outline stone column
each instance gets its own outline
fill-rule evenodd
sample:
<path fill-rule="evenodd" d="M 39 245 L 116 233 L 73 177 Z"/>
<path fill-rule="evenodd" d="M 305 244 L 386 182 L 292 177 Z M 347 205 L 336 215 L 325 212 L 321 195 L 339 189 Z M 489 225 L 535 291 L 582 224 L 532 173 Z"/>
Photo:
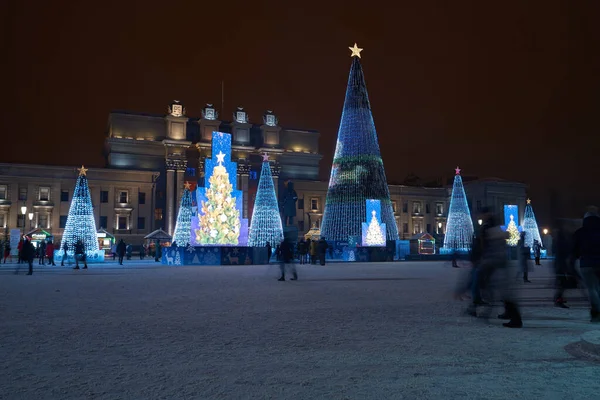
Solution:
<path fill-rule="evenodd" d="M 166 188 L 166 222 L 165 227 L 168 234 L 172 236 L 174 228 L 173 226 L 174 204 L 174 169 L 167 163 L 167 172 L 166 181 L 167 179 Z"/>

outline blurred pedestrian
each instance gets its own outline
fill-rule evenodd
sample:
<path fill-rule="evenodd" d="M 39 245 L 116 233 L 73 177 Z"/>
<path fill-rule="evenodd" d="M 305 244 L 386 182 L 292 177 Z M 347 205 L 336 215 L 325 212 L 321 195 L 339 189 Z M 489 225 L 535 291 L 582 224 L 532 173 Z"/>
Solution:
<path fill-rule="evenodd" d="M 307 242 L 303 239 L 301 239 L 297 246 L 299 255 L 299 260 L 301 265 L 305 263 L 306 262 L 307 248 Z"/>
<path fill-rule="evenodd" d="M 65 240 L 62 247 L 63 251 L 63 257 L 61 262 L 61 266 L 65 266 L 64 265 L 65 260 L 68 260 L 68 251 L 69 247 L 66 240 Z"/>
<path fill-rule="evenodd" d="M 310 251 L 310 258 L 311 264 L 316 264 L 316 261 L 318 253 L 318 241 L 314 240 L 312 240 L 310 244 L 309 253 Z"/>
<path fill-rule="evenodd" d="M 535 265 L 541 265 L 540 263 L 541 251 L 541 247 L 542 247 L 540 242 L 536 240 L 534 240 L 533 245 L 533 249 L 535 261 Z"/>
<path fill-rule="evenodd" d="M 556 233 L 553 242 L 554 249 L 553 253 L 555 257 L 554 263 L 555 275 L 555 286 L 554 303 L 556 307 L 563 308 L 569 308 L 565 303 L 567 302 L 564 296 L 565 289 L 575 289 L 578 285 L 578 277 L 576 272 L 573 258 L 571 256 L 571 246 L 563 223 L 559 222 L 553 231 Z"/>
<path fill-rule="evenodd" d="M 52 241 L 50 241 L 46 246 L 46 255 L 48 259 L 48 264 L 53 266 L 57 266 L 56 265 L 54 261 L 54 246 Z"/>
<path fill-rule="evenodd" d="M 11 250 L 12 250 L 10 246 L 10 242 L 7 240 L 4 247 L 4 262 L 6 265 L 6 259 L 9 258 L 10 258 L 10 262 L 12 262 Z"/>
<path fill-rule="evenodd" d="M 328 244 L 325 239 L 324 237 L 321 237 L 318 243 L 318 252 L 320 264 L 322 266 L 326 265 L 325 264 L 327 248 L 328 250 Z"/>
<path fill-rule="evenodd" d="M 47 241 L 43 240 L 39 243 L 39 259 L 38 264 L 41 265 L 45 265 L 46 247 L 46 242 Z"/>
<path fill-rule="evenodd" d="M 23 260 L 28 263 L 28 271 L 27 275 L 32 275 L 33 271 L 33 266 L 32 268 L 34 258 L 35 256 L 35 248 L 33 244 L 32 244 L 30 240 L 25 239 L 23 242 L 22 253 Z"/>
<path fill-rule="evenodd" d="M 574 257 L 580 260 L 580 268 L 582 277 L 588 291 L 590 307 L 591 322 L 597 323 L 600 322 L 600 219 L 597 208 L 593 207 L 585 214 L 583 221 L 583 226 L 575 232 L 574 239 Z"/>
<path fill-rule="evenodd" d="M 269 263 L 272 255 L 272 247 L 269 241 L 266 242 L 267 256 L 267 263 Z"/>
<path fill-rule="evenodd" d="M 288 264 L 291 266 L 292 278 L 289 280 L 297 280 L 298 277 L 293 257 L 293 246 L 288 240 L 284 240 L 279 247 L 281 255 L 280 262 L 280 269 L 281 275 L 278 281 L 285 281 L 285 277 L 286 267 Z"/>
<path fill-rule="evenodd" d="M 87 269 L 88 268 L 87 263 L 87 259 L 85 249 L 86 251 L 85 246 L 82 240 L 78 240 L 75 245 L 74 251 L 75 255 L 76 267 L 75 265 L 74 269 L 80 269 L 79 266 L 79 262 L 80 258 L 84 263 L 84 265 L 83 269 Z"/>
<path fill-rule="evenodd" d="M 123 260 L 125 255 L 126 249 L 126 245 L 123 239 L 120 239 L 120 240 L 117 246 L 116 250 L 119 260 L 119 264 L 122 265 L 123 265 Z"/>
<path fill-rule="evenodd" d="M 529 266 L 529 262 L 531 254 L 531 250 L 526 244 L 526 232 L 522 232 L 518 244 L 517 248 L 518 250 L 519 270 L 517 274 L 517 279 L 522 273 L 524 283 L 532 283 L 528 278 Z"/>

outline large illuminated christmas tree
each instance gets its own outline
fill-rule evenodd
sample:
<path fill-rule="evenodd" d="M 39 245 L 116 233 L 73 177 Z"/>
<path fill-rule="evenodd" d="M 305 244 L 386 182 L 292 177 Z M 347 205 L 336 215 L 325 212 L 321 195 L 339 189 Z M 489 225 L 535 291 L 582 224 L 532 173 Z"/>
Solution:
<path fill-rule="evenodd" d="M 231 135 L 226 133 L 214 131 L 212 135 L 212 157 L 205 159 L 205 187 L 197 187 L 196 193 L 198 208 L 197 215 L 192 217 L 191 228 L 193 232 L 191 236 L 192 246 L 246 246 L 248 239 L 248 230 L 247 219 L 241 218 L 241 211 L 243 207 L 243 192 L 237 189 L 237 163 L 231 160 Z"/>
<path fill-rule="evenodd" d="M 260 247 L 265 246 L 267 241 L 274 246 L 283 241 L 283 231 L 280 213 L 272 177 L 270 165 L 267 153 L 263 157 L 262 168 L 251 221 L 248 243 L 249 246 Z"/>
<path fill-rule="evenodd" d="M 78 170 L 79 172 L 64 231 L 61 244 L 61 249 L 63 249 L 66 242 L 68 249 L 68 253 L 71 257 L 74 252 L 76 243 L 81 240 L 84 246 L 88 260 L 92 261 L 98 258 L 99 248 L 97 233 L 91 198 L 86 175 L 87 169 L 83 166 Z"/>
<path fill-rule="evenodd" d="M 328 240 L 345 241 L 352 237 L 361 237 L 362 225 L 365 215 L 366 199 L 375 199 L 381 201 L 381 221 L 386 224 L 386 235 L 388 240 L 398 240 L 398 232 L 392 209 L 388 187 L 367 91 L 360 59 L 360 48 L 355 44 L 352 48 L 352 61 L 331 173 L 320 235 Z"/>
<path fill-rule="evenodd" d="M 506 231 L 509 235 L 508 239 L 507 240 L 507 244 L 510 246 L 517 246 L 518 243 L 520 238 L 520 234 L 517 226 L 514 220 L 514 219 L 513 215 L 510 215 L 510 221 L 507 227 Z M 527 238 L 528 234 L 527 236 L 526 234 L 526 240 Z"/>
<path fill-rule="evenodd" d="M 460 173 L 458 166 L 455 170 L 455 175 L 449 209 L 443 248 L 439 251 L 443 253 L 464 252 L 469 251 L 472 245 L 474 229 Z"/>
<path fill-rule="evenodd" d="M 192 199 L 189 182 L 186 182 L 181 200 L 174 232 L 173 237 L 173 241 L 179 246 L 183 246 L 187 247 L 190 242 L 191 232 L 192 206 Z"/>
<path fill-rule="evenodd" d="M 525 239 L 525 246 L 533 249 L 533 243 L 536 239 L 540 244 L 542 243 L 536 219 L 531 204 L 531 200 L 527 198 L 527 202 L 524 213 L 523 225 L 522 223 L 523 230 L 526 234 Z"/>

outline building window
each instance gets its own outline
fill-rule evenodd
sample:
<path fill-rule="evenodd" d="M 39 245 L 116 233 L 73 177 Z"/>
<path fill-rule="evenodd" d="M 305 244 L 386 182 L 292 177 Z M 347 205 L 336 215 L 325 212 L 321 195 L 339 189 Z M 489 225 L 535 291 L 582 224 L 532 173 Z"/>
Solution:
<path fill-rule="evenodd" d="M 196 174 L 196 169 L 194 168 L 188 167 L 186 170 L 186 175 L 191 176 L 189 177 L 194 177 Z"/>
<path fill-rule="evenodd" d="M 311 211 L 318 211 L 319 209 L 319 199 L 317 198 L 311 198 Z"/>
<path fill-rule="evenodd" d="M 430 204 L 428 203 L 426 203 L 426 213 L 429 214 L 430 212 Z"/>
<path fill-rule="evenodd" d="M 119 194 L 119 203 L 124 204 L 128 203 L 128 192 L 126 191 L 120 191 Z"/>
<path fill-rule="evenodd" d="M 423 227 L 422 222 L 418 220 L 414 220 L 413 223 L 413 234 L 418 234 L 423 232 Z"/>
<path fill-rule="evenodd" d="M 408 202 L 404 202 L 403 204 L 402 211 L 404 213 L 408 213 Z"/>
<path fill-rule="evenodd" d="M 59 227 L 60 229 L 64 229 L 66 226 L 68 216 L 66 215 L 61 215 L 59 218 Z"/>
<path fill-rule="evenodd" d="M 0 214 L 0 227 L 5 228 L 6 228 L 6 221 L 5 214 Z"/>
<path fill-rule="evenodd" d="M 431 224 L 427 224 L 426 227 L 426 231 L 427 233 L 431 233 Z"/>
<path fill-rule="evenodd" d="M 17 227 L 22 228 L 24 228 L 25 224 L 25 215 L 21 214 L 18 214 L 17 217 Z"/>
<path fill-rule="evenodd" d="M 408 223 L 403 223 L 403 232 L 404 234 L 408 234 L 409 230 Z"/>
<path fill-rule="evenodd" d="M 138 225 L 137 229 L 141 230 L 145 229 L 145 217 L 138 217 Z"/>
<path fill-rule="evenodd" d="M 394 213 L 397 211 L 397 205 L 396 201 L 392 201 L 392 209 Z"/>
<path fill-rule="evenodd" d="M 443 215 L 444 211 L 444 208 L 443 203 L 436 203 L 436 214 L 439 215 Z"/>
<path fill-rule="evenodd" d="M 304 227 L 304 221 L 302 220 L 303 221 L 298 221 L 298 225 L 300 233 L 301 232 L 303 232 L 305 228 Z"/>
<path fill-rule="evenodd" d="M 68 202 L 69 200 L 69 192 L 66 190 L 62 190 L 61 193 L 61 202 Z"/>
<path fill-rule="evenodd" d="M 163 210 L 160 208 L 156 208 L 154 212 L 154 216 L 155 220 L 162 220 L 163 218 Z"/>
<path fill-rule="evenodd" d="M 420 214 L 421 212 L 421 203 L 419 202 L 413 202 L 413 214 Z"/>
<path fill-rule="evenodd" d="M 5 185 L 0 185 L 0 200 L 7 200 L 7 186 Z"/>
<path fill-rule="evenodd" d="M 50 188 L 48 187 L 40 187 L 39 190 L 39 201 L 49 201 L 50 197 Z"/>
<path fill-rule="evenodd" d="M 27 199 L 27 187 L 19 187 L 19 200 L 22 201 L 26 201 Z"/>
<path fill-rule="evenodd" d="M 249 175 L 250 180 L 257 180 L 258 178 L 258 176 L 257 171 L 251 171 L 250 170 Z"/>
<path fill-rule="evenodd" d="M 100 202 L 103 203 L 108 203 L 108 191 L 101 191 L 100 194 Z"/>
<path fill-rule="evenodd" d="M 127 226 L 127 217 L 123 216 L 119 216 L 118 219 L 118 225 L 117 229 L 124 230 L 128 229 Z"/>
<path fill-rule="evenodd" d="M 48 215 L 46 214 L 40 214 L 38 217 L 38 227 L 43 229 L 47 229 L 49 228 L 48 223 Z"/>
<path fill-rule="evenodd" d="M 477 200 L 476 203 L 476 209 L 477 211 L 481 211 L 482 209 L 481 201 L 479 200 Z"/>
<path fill-rule="evenodd" d="M 107 216 L 100 216 L 99 221 L 100 228 L 108 229 L 107 228 L 107 223 L 108 221 Z"/>
<path fill-rule="evenodd" d="M 146 200 L 146 193 L 142 192 L 139 192 L 139 204 L 141 205 L 145 204 Z"/>

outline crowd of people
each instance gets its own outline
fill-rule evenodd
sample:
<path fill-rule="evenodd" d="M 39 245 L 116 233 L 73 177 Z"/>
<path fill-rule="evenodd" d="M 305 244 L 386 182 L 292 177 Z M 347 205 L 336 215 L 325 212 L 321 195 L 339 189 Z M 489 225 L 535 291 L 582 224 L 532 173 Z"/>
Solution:
<path fill-rule="evenodd" d="M 286 264 L 291 268 L 293 278 L 290 280 L 295 280 L 298 278 L 295 266 L 295 261 L 298 260 L 300 264 L 311 264 L 316 265 L 318 260 L 320 265 L 324 267 L 326 260 L 326 256 L 329 246 L 325 238 L 322 237 L 318 240 L 302 239 L 297 243 L 291 240 L 287 239 L 276 246 L 274 253 L 276 259 L 280 266 L 281 273 L 279 281 L 285 281 Z M 271 245 L 268 241 L 266 245 L 269 261 L 273 255 L 273 250 Z"/>
<path fill-rule="evenodd" d="M 473 240 L 471 256 L 472 268 L 466 279 L 460 281 L 455 294 L 456 299 L 472 298 L 466 311 L 467 315 L 489 319 L 494 300 L 502 300 L 505 310 L 497 317 L 508 321 L 502 325 L 511 328 L 519 328 L 523 326 L 522 317 L 513 286 L 515 281 L 508 258 L 507 243 L 508 234 L 500 228 L 498 219 L 487 208 L 484 212 L 483 223 Z M 600 216 L 596 207 L 585 213 L 582 227 L 570 237 L 562 225 L 557 222 L 554 248 L 555 292 L 553 301 L 555 306 L 561 308 L 569 308 L 564 295 L 566 290 L 577 288 L 581 282 L 587 289 L 590 305 L 591 322 L 596 323 L 600 322 Z M 532 250 L 525 245 L 527 237 L 522 233 L 519 243 L 519 270 L 516 277 L 523 276 L 524 283 L 530 283 L 528 275 L 529 261 L 533 252 L 536 266 L 540 264 L 541 243 L 534 241 Z M 575 265 L 579 259 L 579 270 Z"/>

